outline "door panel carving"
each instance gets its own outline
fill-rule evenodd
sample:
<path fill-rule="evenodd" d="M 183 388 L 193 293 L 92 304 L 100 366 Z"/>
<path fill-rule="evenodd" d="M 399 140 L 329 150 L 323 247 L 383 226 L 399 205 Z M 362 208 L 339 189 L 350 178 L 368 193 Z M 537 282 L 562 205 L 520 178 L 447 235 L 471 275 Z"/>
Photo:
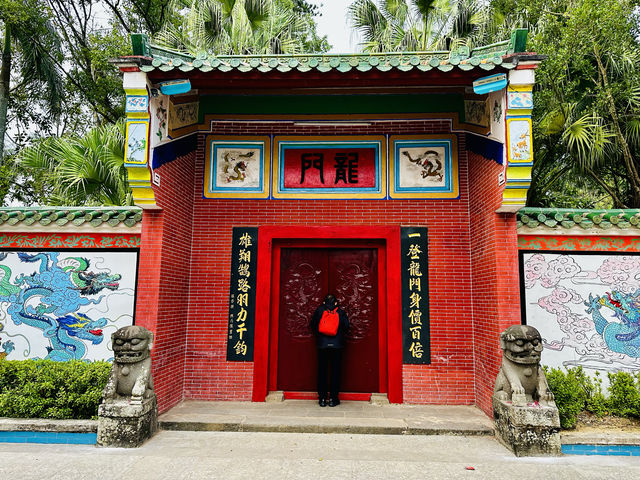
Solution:
<path fill-rule="evenodd" d="M 309 323 L 313 313 L 327 293 L 334 293 L 349 316 L 350 326 L 343 358 L 342 392 L 379 392 L 378 377 L 378 322 L 377 299 L 378 291 L 377 248 L 281 248 L 281 254 L 279 323 L 278 330 L 278 360 L 277 389 L 288 391 L 315 391 L 317 363 L 315 339 L 309 328 Z"/>
<path fill-rule="evenodd" d="M 322 270 L 308 263 L 301 263 L 291 266 L 286 278 L 282 283 L 283 306 L 285 310 L 285 327 L 293 339 L 307 339 L 313 336 L 309 326 L 310 319 L 316 307 L 322 300 L 322 287 L 320 281 Z"/>
<path fill-rule="evenodd" d="M 370 269 L 363 265 L 351 263 L 352 264 L 342 265 L 337 267 L 336 290 L 336 295 L 341 305 L 345 305 L 350 321 L 350 327 L 348 337 L 349 340 L 355 342 L 363 339 L 370 333 L 370 327 L 373 319 L 373 285 L 370 279 Z"/>

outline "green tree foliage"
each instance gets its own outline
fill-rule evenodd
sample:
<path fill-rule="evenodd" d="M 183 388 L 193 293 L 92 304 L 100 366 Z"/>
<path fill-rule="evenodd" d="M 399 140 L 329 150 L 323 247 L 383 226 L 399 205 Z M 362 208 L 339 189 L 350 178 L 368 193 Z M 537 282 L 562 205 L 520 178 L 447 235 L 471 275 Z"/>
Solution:
<path fill-rule="evenodd" d="M 640 46 L 638 42 L 638 0 L 498 0 L 491 3 L 495 11 L 508 12 L 514 26 L 526 26 L 531 30 L 528 49 L 548 56 L 536 72 L 536 84 L 534 116 L 534 172 L 528 200 L 529 206 L 639 208 L 640 204 L 640 79 L 636 68 L 640 60 Z"/>
<path fill-rule="evenodd" d="M 129 34 L 135 32 L 155 34 L 163 30 L 186 40 L 178 46 L 196 45 L 195 50 L 206 48 L 209 53 L 267 53 L 326 51 L 329 47 L 325 38 L 318 37 L 313 17 L 319 13 L 317 7 L 304 0 L 237 0 L 192 2 L 184 0 L 0 0 L 0 31 L 3 49 L 0 92 L 0 138 L 4 138 L 4 126 L 8 125 L 13 152 L 3 153 L 0 141 L 0 159 L 6 158 L 7 168 L 1 167 L 0 194 L 5 201 L 38 202 L 44 200 L 57 204 L 68 200 L 71 204 L 127 202 L 127 198 L 114 184 L 100 189 L 91 181 L 118 169 L 109 163 L 98 167 L 97 162 L 109 157 L 103 154 L 87 156 L 87 165 L 82 166 L 79 155 L 73 153 L 89 147 L 78 146 L 88 127 L 113 124 L 124 116 L 124 95 L 120 73 L 110 60 L 130 53 Z M 47 162 L 17 161 L 10 156 L 35 142 L 41 148 L 60 155 L 70 154 L 73 158 L 46 156 Z M 43 177 L 62 181 L 61 187 L 48 186 Z M 48 136 L 63 137 L 61 141 L 38 141 Z M 75 170 L 80 176 L 76 182 L 71 181 L 70 176 Z M 95 133 L 89 133 L 85 143 L 92 143 Z M 23 159 L 33 154 L 33 149 L 19 157 Z M 66 170 L 56 163 L 70 163 Z M 71 151 L 63 148 L 75 142 Z"/>
<path fill-rule="evenodd" d="M 12 84 L 12 74 L 16 77 L 14 88 L 30 89 L 34 87 L 42 96 L 32 102 L 46 108 L 48 116 L 56 116 L 60 111 L 63 90 L 58 63 L 62 58 L 59 40 L 48 17 L 37 0 L 0 0 L 0 22 L 2 38 L 2 64 L 0 68 L 0 164 L 4 156 L 5 137 L 9 118 L 9 106 Z"/>
<path fill-rule="evenodd" d="M 470 46 L 487 43 L 486 40 L 500 35 L 505 28 L 504 17 L 498 15 L 496 10 L 479 0 L 356 0 L 349 6 L 349 16 L 351 24 L 360 34 L 364 41 L 362 45 L 364 51 L 369 52 L 398 51 L 426 51 L 449 48 L 456 45 L 465 44 Z"/>
<path fill-rule="evenodd" d="M 181 12 L 180 21 L 173 23 L 167 23 L 154 39 L 157 44 L 196 55 L 201 53 L 212 54 L 270 54 L 316 52 L 328 51 L 329 46 L 325 38 L 318 37 L 313 16 L 315 11 L 312 5 L 300 0 L 191 0 Z M 185 5 L 184 1 L 179 0 L 172 4 L 176 10 Z"/>
<path fill-rule="evenodd" d="M 125 142 L 124 121 L 94 128 L 82 136 L 72 135 L 60 137 L 49 137 L 38 142 L 33 146 L 23 149 L 19 155 L 21 165 L 34 172 L 38 177 L 46 180 L 47 189 L 42 193 L 46 204 L 75 206 L 84 205 L 131 205 L 132 201 L 124 165 L 124 154 Z"/>

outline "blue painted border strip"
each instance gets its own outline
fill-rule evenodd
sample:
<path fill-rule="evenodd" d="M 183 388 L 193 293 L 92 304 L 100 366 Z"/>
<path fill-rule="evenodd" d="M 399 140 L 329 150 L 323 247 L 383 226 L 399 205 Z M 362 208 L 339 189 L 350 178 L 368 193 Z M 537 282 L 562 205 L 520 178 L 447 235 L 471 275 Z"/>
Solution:
<path fill-rule="evenodd" d="M 501 165 L 503 164 L 503 144 L 497 141 L 487 138 L 483 138 L 476 135 L 468 134 L 466 136 L 466 143 L 468 150 L 469 150 L 488 159 L 492 160 Z"/>
<path fill-rule="evenodd" d="M 640 456 L 640 445 L 605 445 L 583 444 L 562 444 L 562 454 L 573 455 L 597 455 L 620 456 Z"/>
<path fill-rule="evenodd" d="M 192 134 L 160 145 L 154 148 L 153 149 L 152 162 L 151 164 L 153 169 L 155 169 L 178 158 L 194 151 L 197 149 L 197 134 Z"/>
<path fill-rule="evenodd" d="M 58 432 L 17 431 L 0 431 L 0 442 L 5 443 L 28 443 L 51 444 L 65 444 L 94 445 L 97 441 L 97 433 Z"/>

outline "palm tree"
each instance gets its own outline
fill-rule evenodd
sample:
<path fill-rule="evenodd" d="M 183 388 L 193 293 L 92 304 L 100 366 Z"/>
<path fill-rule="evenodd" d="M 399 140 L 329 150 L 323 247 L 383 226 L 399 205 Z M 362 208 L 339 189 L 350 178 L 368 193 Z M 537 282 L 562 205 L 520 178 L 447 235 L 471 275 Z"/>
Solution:
<path fill-rule="evenodd" d="M 183 13 L 182 22 L 177 25 L 170 22 L 153 40 L 158 45 L 183 51 L 196 55 L 201 53 L 222 55 L 243 54 L 300 53 L 308 43 L 306 37 L 316 29 L 310 14 L 296 14 L 292 5 L 281 0 L 191 0 L 189 7 Z M 183 4 L 178 3 L 173 8 L 178 8 Z M 323 48 L 323 43 L 319 42 L 319 48 Z"/>
<path fill-rule="evenodd" d="M 50 113 L 55 116 L 59 113 L 63 91 L 63 83 L 57 65 L 62 59 L 59 39 L 38 2 L 34 0 L 28 0 L 24 2 L 18 2 L 10 0 L 3 0 L 0 4 L 0 19 L 3 29 L 2 52 L 2 65 L 0 69 L 0 165 L 4 155 L 4 149 L 13 62 L 17 51 L 21 60 L 20 67 L 19 83 L 23 84 L 44 83 L 48 94 L 46 100 Z"/>
<path fill-rule="evenodd" d="M 574 207 L 578 200 L 575 195 L 564 195 L 563 190 L 572 189 L 598 200 L 601 207 L 640 208 L 640 80 L 636 66 L 640 59 L 640 44 L 635 33 L 636 25 L 632 0 L 587 0 L 558 2 L 550 12 L 543 0 L 539 18 L 532 18 L 535 34 L 532 39 L 532 49 L 548 56 L 536 74 L 539 87 L 534 112 L 535 159 L 532 187 L 529 191 L 528 206 L 547 206 L 557 198 L 562 198 L 563 203 L 555 202 L 555 206 Z"/>
<path fill-rule="evenodd" d="M 133 205 L 124 165 L 125 129 L 123 121 L 91 129 L 85 136 L 53 137 L 46 138 L 34 146 L 21 151 L 19 155 L 20 162 L 26 167 L 41 172 L 45 172 L 48 177 L 50 190 L 47 194 L 46 204 L 75 206 L 84 205 Z"/>
<path fill-rule="evenodd" d="M 369 52 L 396 51 L 426 51 L 440 49 L 449 49 L 454 45 L 465 44 L 471 48 L 475 45 L 484 45 L 506 39 L 514 27 L 522 25 L 522 19 L 508 12 L 503 12 L 499 5 L 481 0 L 377 0 L 356 0 L 349 6 L 349 15 L 352 27 L 356 29 L 364 39 L 363 50 Z"/>
<path fill-rule="evenodd" d="M 478 5 L 478 0 L 469 0 L 465 2 L 452 2 L 448 0 L 380 0 L 376 3 L 372 0 L 356 0 L 349 6 L 349 17 L 353 28 L 359 31 L 360 35 L 364 40 L 363 50 L 369 52 L 394 51 L 425 51 L 445 48 L 447 35 L 455 29 L 462 31 L 468 28 L 476 18 L 469 9 Z"/>

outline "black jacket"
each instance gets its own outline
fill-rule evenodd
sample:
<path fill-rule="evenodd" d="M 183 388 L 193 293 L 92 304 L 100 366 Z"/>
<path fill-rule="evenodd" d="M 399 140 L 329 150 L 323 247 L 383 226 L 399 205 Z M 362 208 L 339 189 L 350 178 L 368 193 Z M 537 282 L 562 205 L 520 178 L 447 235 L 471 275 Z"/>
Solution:
<path fill-rule="evenodd" d="M 336 307 L 331 308 L 323 303 L 316 310 L 313 315 L 310 324 L 311 331 L 316 335 L 317 348 L 343 348 L 349 325 L 348 317 L 345 311 L 339 307 L 337 311 L 339 315 L 339 326 L 336 336 L 329 336 L 319 333 L 319 325 L 323 312 L 327 310 L 331 310 Z"/>

